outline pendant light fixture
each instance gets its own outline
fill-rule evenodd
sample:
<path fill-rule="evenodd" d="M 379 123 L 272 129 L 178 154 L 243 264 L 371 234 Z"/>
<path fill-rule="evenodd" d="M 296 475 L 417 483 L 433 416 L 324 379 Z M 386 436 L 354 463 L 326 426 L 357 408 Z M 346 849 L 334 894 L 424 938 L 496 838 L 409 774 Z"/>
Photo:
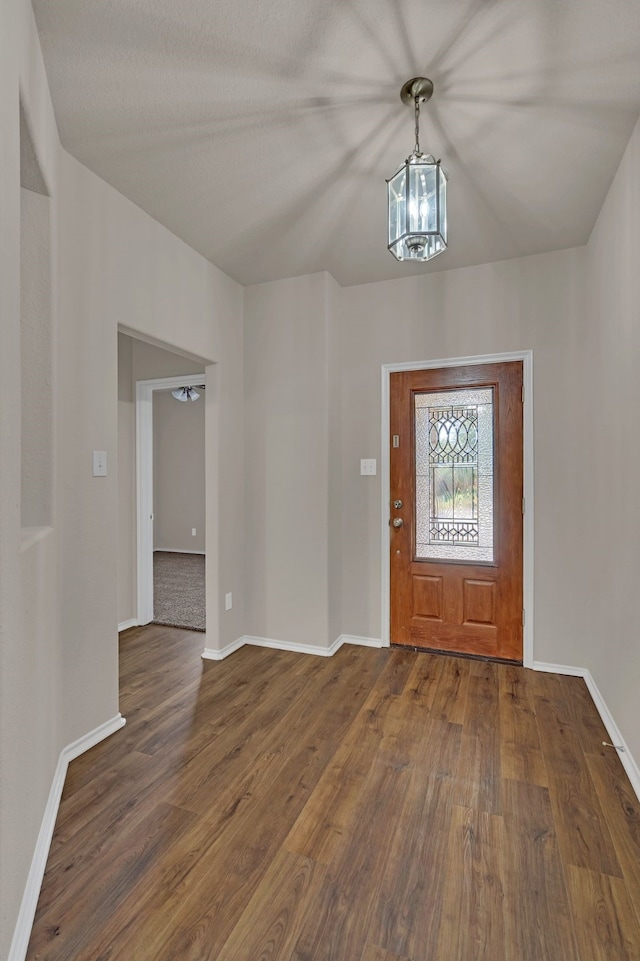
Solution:
<path fill-rule="evenodd" d="M 193 386 L 185 386 L 171 392 L 174 398 L 182 402 L 186 402 L 190 400 L 194 402 L 201 396 Z M 198 390 L 203 390 L 205 389 L 204 385 L 198 385 Z"/>
<path fill-rule="evenodd" d="M 406 104 L 413 104 L 415 113 L 415 144 L 413 152 L 388 181 L 388 248 L 398 261 L 426 262 L 447 249 L 446 177 L 438 160 L 429 154 L 422 153 L 419 140 L 420 104 L 429 100 L 433 92 L 433 83 L 428 78 L 418 77 L 405 83 L 401 91 L 401 99 Z"/>

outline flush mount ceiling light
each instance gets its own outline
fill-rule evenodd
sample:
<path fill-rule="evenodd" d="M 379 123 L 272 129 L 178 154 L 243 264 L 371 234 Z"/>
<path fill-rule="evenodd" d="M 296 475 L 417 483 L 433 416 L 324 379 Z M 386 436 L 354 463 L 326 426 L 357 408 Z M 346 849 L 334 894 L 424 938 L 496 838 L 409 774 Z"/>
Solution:
<path fill-rule="evenodd" d="M 433 83 L 427 78 L 419 77 L 408 81 L 401 89 L 401 98 L 404 103 L 414 105 L 415 115 L 415 143 L 414 150 L 404 163 L 388 181 L 388 248 L 398 261 L 427 261 L 447 249 L 446 177 L 438 161 L 432 156 L 421 152 L 419 140 L 420 103 L 428 101 L 433 94 Z"/>
<path fill-rule="evenodd" d="M 176 399 L 182 402 L 186 402 L 190 400 L 195 402 L 200 396 L 200 395 L 194 387 L 190 386 L 186 386 L 172 391 L 172 396 Z M 197 385 L 199 390 L 205 390 L 205 385 Z"/>

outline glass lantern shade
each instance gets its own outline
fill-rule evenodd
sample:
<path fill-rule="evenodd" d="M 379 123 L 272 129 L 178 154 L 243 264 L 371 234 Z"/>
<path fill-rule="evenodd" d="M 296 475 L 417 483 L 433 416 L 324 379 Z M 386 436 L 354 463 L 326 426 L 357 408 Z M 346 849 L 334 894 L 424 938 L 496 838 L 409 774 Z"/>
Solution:
<path fill-rule="evenodd" d="M 388 182 L 388 215 L 389 237 L 388 248 L 397 260 L 427 261 L 447 249 L 446 177 L 440 165 L 432 156 L 413 153 Z"/>
<path fill-rule="evenodd" d="M 186 386 L 172 391 L 172 396 L 177 400 L 183 402 L 187 402 L 190 400 L 194 402 L 201 396 L 192 386 Z"/>

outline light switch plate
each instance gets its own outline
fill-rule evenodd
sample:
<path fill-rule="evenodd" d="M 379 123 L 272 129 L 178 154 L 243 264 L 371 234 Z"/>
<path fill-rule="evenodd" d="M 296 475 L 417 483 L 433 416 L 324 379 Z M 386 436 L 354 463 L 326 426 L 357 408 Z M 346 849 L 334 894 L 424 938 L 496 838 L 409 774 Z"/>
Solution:
<path fill-rule="evenodd" d="M 225 594 L 225 610 L 228 611 L 232 609 L 232 592 L 229 592 Z"/>
<path fill-rule="evenodd" d="M 107 451 L 99 451 L 93 450 L 93 476 L 98 477 L 107 476 Z"/>
<path fill-rule="evenodd" d="M 360 475 L 376 475 L 376 459 L 361 459 L 360 464 Z"/>

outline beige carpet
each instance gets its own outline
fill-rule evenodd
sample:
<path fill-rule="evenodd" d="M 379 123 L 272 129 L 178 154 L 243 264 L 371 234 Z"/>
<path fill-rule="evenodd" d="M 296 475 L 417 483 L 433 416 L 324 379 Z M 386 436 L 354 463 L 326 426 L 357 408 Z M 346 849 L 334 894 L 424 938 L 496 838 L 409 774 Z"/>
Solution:
<path fill-rule="evenodd" d="M 205 581 L 205 559 L 204 555 L 154 551 L 154 623 L 200 631 L 205 631 L 206 625 Z"/>

